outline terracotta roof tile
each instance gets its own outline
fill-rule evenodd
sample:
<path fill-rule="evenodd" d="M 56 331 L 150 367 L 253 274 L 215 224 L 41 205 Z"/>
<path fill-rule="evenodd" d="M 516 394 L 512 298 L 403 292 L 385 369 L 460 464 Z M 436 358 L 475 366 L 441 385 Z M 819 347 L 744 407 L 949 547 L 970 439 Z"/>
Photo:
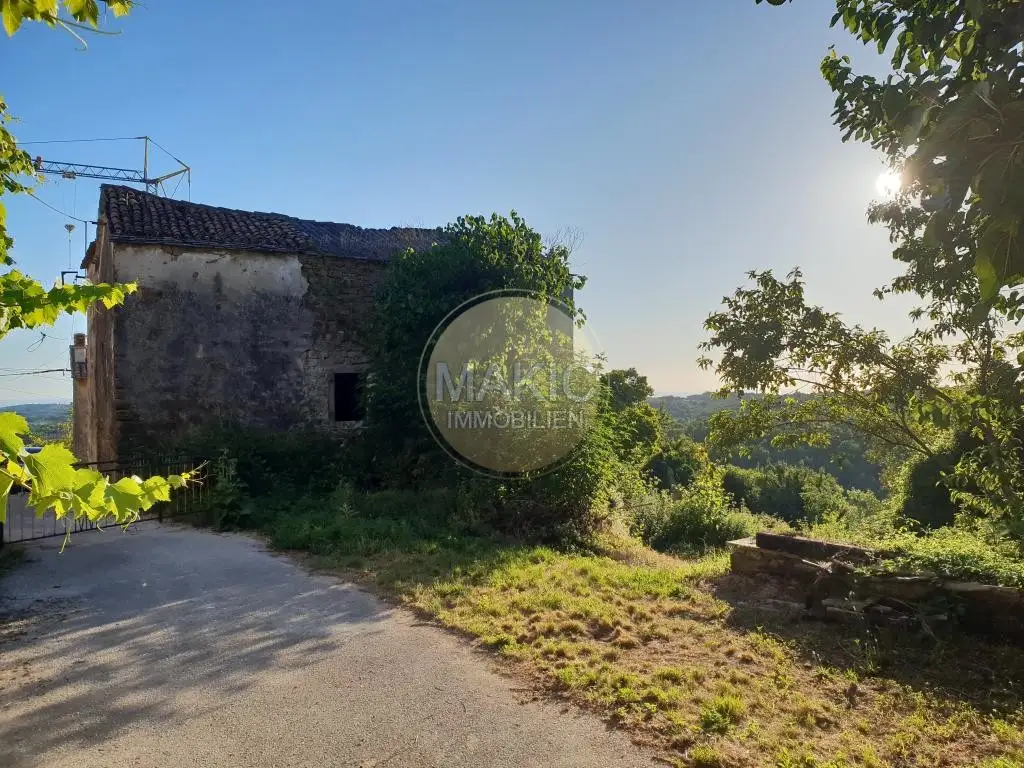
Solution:
<path fill-rule="evenodd" d="M 408 228 L 368 229 L 348 224 L 304 220 L 278 214 L 235 210 L 164 198 L 125 186 L 101 185 L 100 214 L 107 217 L 110 239 L 115 242 L 165 244 L 178 246 L 288 253 L 318 254 L 360 259 L 387 260 L 396 252 L 408 248 L 426 248 L 439 239 L 440 231 L 436 229 Z"/>

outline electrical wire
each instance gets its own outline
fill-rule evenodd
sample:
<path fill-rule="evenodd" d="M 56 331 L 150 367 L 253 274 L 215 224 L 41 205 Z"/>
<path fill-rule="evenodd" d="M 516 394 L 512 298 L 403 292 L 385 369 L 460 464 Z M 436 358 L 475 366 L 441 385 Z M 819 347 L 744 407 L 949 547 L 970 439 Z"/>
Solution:
<path fill-rule="evenodd" d="M 47 339 L 59 341 L 67 341 L 67 338 L 57 337 L 53 336 L 44 332 L 40 332 L 40 337 L 37 341 L 33 341 L 24 351 L 33 352 L 39 349 Z"/>
<path fill-rule="evenodd" d="M 44 374 L 60 372 L 59 373 L 71 372 L 71 369 L 63 368 L 51 368 L 53 369 L 48 369 L 20 372 L 22 373 L 0 373 L 0 377 L 7 377 Z"/>
<path fill-rule="evenodd" d="M 177 162 L 184 167 L 188 168 L 187 164 L 167 150 L 154 140 L 150 137 L 138 137 L 147 139 L 151 143 Z"/>
<path fill-rule="evenodd" d="M 36 200 L 46 207 L 59 214 L 66 217 L 85 224 L 92 224 L 96 225 L 97 221 L 91 221 L 78 218 L 58 209 L 44 200 L 35 195 L 34 191 L 26 190 L 31 198 Z"/>
<path fill-rule="evenodd" d="M 141 140 L 147 137 L 142 136 L 136 136 L 134 137 L 100 138 L 78 139 L 51 140 L 39 141 L 22 141 L 16 142 L 20 146 L 53 144 L 76 143 L 105 142 L 131 140 Z"/>

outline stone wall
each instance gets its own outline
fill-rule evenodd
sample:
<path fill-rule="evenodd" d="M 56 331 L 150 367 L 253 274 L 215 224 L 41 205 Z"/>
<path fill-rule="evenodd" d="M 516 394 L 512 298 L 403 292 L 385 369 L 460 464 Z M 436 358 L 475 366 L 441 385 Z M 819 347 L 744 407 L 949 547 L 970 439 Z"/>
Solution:
<path fill-rule="evenodd" d="M 352 259 L 115 243 L 112 248 L 113 280 L 138 282 L 139 288 L 120 308 L 90 318 L 91 380 L 93 424 L 99 459 L 125 456 L 134 451 L 164 449 L 192 429 L 227 424 L 281 430 L 310 428 L 332 431 L 351 429 L 351 424 L 334 422 L 330 394 L 334 372 L 360 370 L 366 362 L 354 334 L 356 323 L 370 314 L 373 288 L 382 274 L 384 263 Z M 112 361 L 112 393 L 103 392 L 103 357 Z M 107 418 L 114 434 L 109 441 L 102 438 Z M 109 416 L 101 414 L 104 397 L 112 404 Z M 110 324 L 109 350 L 104 336 L 105 324 Z"/>

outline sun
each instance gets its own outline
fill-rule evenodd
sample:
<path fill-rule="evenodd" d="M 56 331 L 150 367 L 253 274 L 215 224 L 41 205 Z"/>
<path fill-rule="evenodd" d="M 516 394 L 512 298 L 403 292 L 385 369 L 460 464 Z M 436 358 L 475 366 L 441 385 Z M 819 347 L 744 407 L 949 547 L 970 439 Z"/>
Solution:
<path fill-rule="evenodd" d="M 891 198 L 896 196 L 901 188 L 901 175 L 892 171 L 885 171 L 879 175 L 876 181 L 876 190 L 879 195 L 884 198 Z"/>

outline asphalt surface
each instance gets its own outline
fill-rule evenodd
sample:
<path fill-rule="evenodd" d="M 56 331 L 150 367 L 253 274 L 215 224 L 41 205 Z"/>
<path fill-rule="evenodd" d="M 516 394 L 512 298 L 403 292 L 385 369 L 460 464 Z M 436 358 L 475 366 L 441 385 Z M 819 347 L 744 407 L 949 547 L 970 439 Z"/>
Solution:
<path fill-rule="evenodd" d="M 0 766 L 63 768 L 182 766 L 261 768 L 341 766 L 367 768 L 436 766 L 610 768 L 653 765 L 648 756 L 598 719 L 556 702 L 532 702 L 465 642 L 332 577 L 310 573 L 251 538 L 145 523 L 134 534 L 113 530 L 76 534 L 66 552 L 59 554 L 60 538 L 30 544 L 29 561 L 0 581 L 0 669 Z"/>

